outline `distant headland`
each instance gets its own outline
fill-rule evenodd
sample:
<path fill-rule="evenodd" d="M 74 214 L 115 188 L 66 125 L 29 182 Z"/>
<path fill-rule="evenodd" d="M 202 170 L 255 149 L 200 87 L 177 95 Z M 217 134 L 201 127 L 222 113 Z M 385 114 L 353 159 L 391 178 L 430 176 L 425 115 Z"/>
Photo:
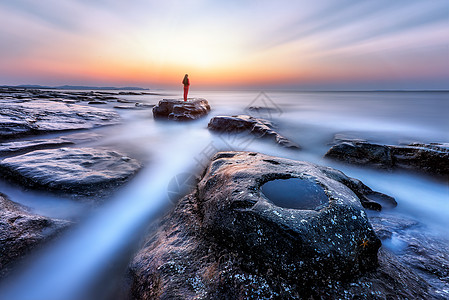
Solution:
<path fill-rule="evenodd" d="M 52 86 L 32 85 L 14 85 L 16 86 L 8 85 L 3 85 L 2 88 L 13 88 L 34 89 L 52 89 L 73 90 L 149 90 L 149 88 L 133 87 L 106 87 L 86 86 L 78 86 L 70 85 L 56 86 L 50 87 Z"/>

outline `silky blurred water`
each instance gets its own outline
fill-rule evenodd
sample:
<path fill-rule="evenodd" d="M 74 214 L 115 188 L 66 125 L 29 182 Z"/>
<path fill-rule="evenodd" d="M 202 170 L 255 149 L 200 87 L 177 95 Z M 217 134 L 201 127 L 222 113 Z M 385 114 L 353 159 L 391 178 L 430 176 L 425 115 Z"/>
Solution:
<path fill-rule="evenodd" d="M 331 166 L 343 171 L 346 175 L 360 179 L 374 190 L 396 197 L 398 206 L 388 212 L 419 221 L 428 232 L 444 239 L 449 232 L 449 186 L 447 182 L 426 176 L 397 171 L 389 172 L 345 165 L 322 159 L 323 155 L 330 148 L 335 134 L 364 139 L 377 143 L 392 144 L 415 142 L 449 142 L 449 92 L 314 92 L 200 91 L 192 90 L 188 96 L 206 98 L 213 109 L 208 117 L 196 121 L 182 123 L 153 120 L 151 110 L 115 110 L 122 116 L 123 125 L 101 128 L 94 131 L 103 138 L 81 145 L 91 147 L 104 147 L 119 150 L 143 162 L 144 168 L 136 177 L 100 206 L 79 203 L 75 200 L 39 192 L 28 191 L 0 182 L 1 191 L 9 195 L 11 199 L 31 207 L 38 213 L 53 217 L 81 220 L 76 226 L 59 240 L 32 257 L 26 267 L 4 281 L 0 290 L 0 299 L 98 299 L 111 297 L 116 280 L 121 276 L 147 225 L 169 207 L 172 201 L 168 196 L 173 188 L 173 178 L 180 174 L 199 174 L 214 153 L 221 150 L 246 150 Z M 210 118 L 217 115 L 230 115 L 244 113 L 264 118 L 273 122 L 279 132 L 303 147 L 301 151 L 285 149 L 268 140 L 259 140 L 245 133 L 236 135 L 218 134 L 207 131 L 207 124 Z M 181 91 L 160 91 L 172 96 L 144 95 L 122 96 L 122 98 L 148 104 L 156 104 L 162 98 L 181 97 Z M 403 245 L 392 240 L 388 246 L 399 249 Z M 250 110 L 250 106 L 272 108 L 269 110 Z"/>

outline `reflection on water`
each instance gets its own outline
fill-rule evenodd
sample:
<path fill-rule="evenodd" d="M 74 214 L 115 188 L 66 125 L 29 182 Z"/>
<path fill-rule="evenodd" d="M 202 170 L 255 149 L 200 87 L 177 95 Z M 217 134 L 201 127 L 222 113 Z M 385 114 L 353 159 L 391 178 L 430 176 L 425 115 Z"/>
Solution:
<path fill-rule="evenodd" d="M 310 179 L 290 178 L 288 179 L 277 179 L 269 181 L 262 186 L 261 189 L 262 193 L 272 202 L 276 205 L 284 208 L 288 208 L 304 210 L 319 210 L 328 204 L 329 200 L 322 187 L 314 181 Z"/>
<path fill-rule="evenodd" d="M 191 91 L 191 95 L 208 99 L 212 109 L 209 117 L 188 123 L 156 122 L 152 119 L 151 110 L 117 110 L 124 120 L 124 125 L 102 128 L 95 131 L 104 138 L 85 143 L 81 146 L 114 148 L 142 161 L 145 167 L 133 180 L 118 191 L 116 195 L 58 241 L 33 257 L 26 269 L 3 283 L 0 292 L 0 299 L 99 299 L 110 296 L 114 282 L 112 274 L 121 275 L 147 224 L 159 215 L 170 202 L 167 188 L 177 174 L 198 173 L 207 163 L 210 156 L 217 150 L 246 150 L 333 166 L 343 171 L 349 176 L 358 178 L 375 190 L 391 195 L 397 199 L 398 207 L 389 211 L 419 220 L 434 234 L 447 235 L 449 226 L 449 201 L 448 184 L 421 176 L 396 172 L 391 173 L 343 165 L 323 160 L 322 156 L 329 148 L 335 133 L 343 133 L 380 143 L 396 143 L 413 141 L 432 142 L 449 142 L 449 126 L 446 114 L 449 110 L 448 93 L 343 93 L 300 93 L 274 92 L 265 94 L 281 109 L 280 114 L 269 116 L 280 133 L 303 147 L 302 152 L 284 149 L 270 141 L 258 140 L 244 132 L 239 139 L 228 140 L 222 135 L 208 132 L 207 124 L 211 116 L 241 114 L 248 105 L 262 106 L 253 102 L 259 92 L 205 92 Z M 0 188 L 14 200 L 33 207 L 39 213 L 65 218 L 64 210 L 71 211 L 75 214 L 85 214 L 84 208 L 77 211 L 77 204 L 56 196 L 24 191 L 2 184 Z M 123 97 L 144 103 L 155 104 L 163 97 L 149 95 Z M 392 239 L 392 248 L 400 248 L 400 243 Z M 57 206 L 58 213 L 51 212 Z"/>

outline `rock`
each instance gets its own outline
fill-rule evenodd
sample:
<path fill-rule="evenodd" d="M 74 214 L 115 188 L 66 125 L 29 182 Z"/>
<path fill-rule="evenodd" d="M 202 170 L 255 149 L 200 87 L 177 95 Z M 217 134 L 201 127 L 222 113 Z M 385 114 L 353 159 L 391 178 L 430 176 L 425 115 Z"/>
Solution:
<path fill-rule="evenodd" d="M 436 293 L 432 291 L 432 287 L 412 270 L 398 260 L 394 254 L 382 247 L 379 251 L 378 258 L 379 264 L 377 268 L 368 272 L 353 280 L 348 282 L 337 282 L 329 285 L 318 292 L 316 296 L 317 299 L 412 299 L 442 299 Z"/>
<path fill-rule="evenodd" d="M 449 176 L 449 144 L 447 143 L 443 144 L 439 143 L 424 144 L 418 143 L 413 143 L 406 146 L 391 146 L 394 159 L 394 166 L 400 168 L 420 171 L 431 174 Z"/>
<path fill-rule="evenodd" d="M 125 99 L 117 99 L 116 101 L 120 103 L 136 103 L 136 101 L 129 100 Z"/>
<path fill-rule="evenodd" d="M 84 129 L 88 129 L 100 126 L 119 124 L 120 120 L 119 115 L 111 110 L 59 102 L 43 100 L 21 101 L 4 101 L 4 99 L 0 101 L 0 139 L 11 138 L 23 135 L 33 135 L 57 131 Z"/>
<path fill-rule="evenodd" d="M 300 149 L 300 146 L 292 142 L 278 133 L 273 129 L 273 125 L 269 121 L 262 119 L 256 118 L 246 115 L 238 115 L 234 116 L 217 116 L 212 118 L 207 126 L 211 130 L 221 132 L 237 132 L 248 131 L 257 136 L 258 137 L 267 137 L 272 139 L 278 144 L 287 148 L 291 148 Z"/>
<path fill-rule="evenodd" d="M 12 142 L 8 142 L 0 143 L 0 155 L 15 155 L 32 151 L 45 149 L 58 148 L 65 146 L 72 145 L 76 143 L 82 143 L 89 142 L 97 140 L 103 136 L 96 133 L 90 132 L 83 132 L 79 133 L 69 134 L 62 137 L 50 139 L 37 139 L 16 141 Z"/>
<path fill-rule="evenodd" d="M 210 107 L 207 100 L 200 98 L 196 98 L 186 101 L 174 99 L 164 99 L 159 102 L 153 109 L 153 115 L 155 119 L 183 120 L 194 120 L 202 117 L 208 114 L 210 110 Z"/>
<path fill-rule="evenodd" d="M 396 168 L 412 170 L 429 174 L 449 177 L 449 144 L 442 144 L 436 143 L 426 144 L 414 143 L 404 146 L 381 145 L 358 141 L 346 141 L 333 146 L 325 155 L 325 157 L 342 161 L 348 163 L 362 165 L 367 165 L 379 168 L 390 169 Z"/>
<path fill-rule="evenodd" d="M 104 94 L 102 95 L 98 95 L 95 97 L 101 101 L 117 101 L 118 99 L 117 97 L 113 96 L 103 96 L 105 94 L 101 93 L 102 94 Z M 109 95 L 113 95 L 111 92 Z M 108 95 L 107 92 L 106 95 Z"/>
<path fill-rule="evenodd" d="M 27 152 L 35 150 L 52 148 L 66 146 L 74 143 L 62 138 L 58 138 L 56 139 L 38 139 L 34 140 L 20 141 L 0 143 L 0 155 L 11 154 L 15 153 L 15 154 Z"/>
<path fill-rule="evenodd" d="M 198 200 L 202 210 L 202 217 L 203 228 L 220 241 L 234 245 L 255 260 L 267 260 L 280 272 L 293 278 L 300 273 L 308 278 L 322 279 L 331 275 L 335 278 L 354 275 L 375 266 L 377 262 L 377 253 L 380 243 L 373 231 L 359 200 L 349 187 L 341 183 L 340 178 L 342 173 L 336 170 L 307 163 L 272 157 L 259 154 L 253 155 L 243 152 L 217 153 L 198 186 Z M 294 209 L 280 207 L 261 194 L 260 187 L 271 180 L 297 178 L 316 184 L 311 188 L 318 188 L 328 196 L 328 203 L 320 208 Z M 289 192 L 283 187 L 278 193 L 285 193 Z M 367 245 L 360 246 L 365 240 Z"/>
<path fill-rule="evenodd" d="M 62 191 L 77 195 L 98 195 L 102 193 L 108 193 L 107 189 L 120 185 L 132 177 L 141 167 L 140 163 L 135 160 L 115 151 L 87 148 L 59 148 L 61 149 L 37 150 L 23 155 L 6 158 L 0 161 L 0 171 L 6 178 L 17 182 L 28 187 L 41 188 L 56 191 Z"/>
<path fill-rule="evenodd" d="M 147 108 L 152 108 L 156 105 L 152 104 L 140 103 L 135 103 L 135 107 L 144 109 Z"/>
<path fill-rule="evenodd" d="M 194 192 L 181 199 L 171 212 L 164 217 L 155 231 L 148 237 L 144 246 L 135 257 L 129 267 L 131 299 L 162 299 L 185 298 L 220 299 L 267 299 L 271 298 L 296 299 L 315 297 L 327 292 L 340 297 L 345 296 L 345 284 L 357 283 L 360 277 L 375 273 L 378 267 L 377 255 L 380 244 L 357 197 L 350 188 L 338 180 L 345 175 L 336 170 L 308 163 L 247 152 L 222 152 L 215 155 Z M 329 199 L 323 206 L 300 209 L 291 209 L 279 206 L 265 197 L 261 191 L 261 186 L 270 181 L 290 178 L 301 179 L 319 188 Z M 413 285 L 401 281 L 396 277 L 389 277 L 378 284 L 373 276 L 368 282 L 385 286 L 394 283 L 401 292 Z M 396 275 L 408 276 L 405 271 L 393 269 Z M 332 290 L 335 286 L 340 287 L 337 294 Z M 414 293 L 426 292 L 424 287 Z M 381 263 L 389 264 L 388 259 Z"/>
<path fill-rule="evenodd" d="M 433 291 L 444 299 L 449 299 L 449 291 L 447 288 L 449 285 L 449 240 L 442 240 L 440 236 L 435 236 L 420 229 L 423 225 L 414 220 L 408 219 L 391 214 L 383 214 L 369 217 L 375 231 L 386 247 L 392 248 L 398 261 L 407 266 L 431 285 Z"/>
<path fill-rule="evenodd" d="M 98 104 L 102 105 L 107 104 L 107 102 L 96 100 L 92 100 L 94 101 L 89 101 L 88 104 Z"/>
<path fill-rule="evenodd" d="M 135 103 L 134 106 L 117 105 L 113 107 L 117 109 L 131 109 L 135 110 L 138 109 L 149 109 L 154 107 L 156 105 L 149 104 Z"/>
<path fill-rule="evenodd" d="M 345 161 L 349 163 L 354 163 L 362 165 L 368 165 L 380 168 L 393 168 L 393 160 L 391 152 L 389 147 L 382 145 L 372 144 L 364 142 L 343 142 L 332 147 L 325 155 L 326 158 L 330 158 Z"/>
<path fill-rule="evenodd" d="M 27 211 L 26 208 L 9 200 L 5 195 L 0 193 L 0 277 L 6 276 L 11 270 L 13 264 L 17 263 L 18 259 L 29 253 L 38 246 L 55 237 L 64 229 L 70 225 L 70 222 L 61 220 L 53 219 L 33 214 Z"/>
<path fill-rule="evenodd" d="M 135 110 L 136 108 L 136 106 L 130 106 L 120 105 L 116 105 L 112 108 L 119 109 L 128 109 Z"/>
<path fill-rule="evenodd" d="M 331 168 L 327 169 L 323 169 L 327 176 L 337 181 L 342 183 L 351 189 L 357 196 L 361 202 L 364 208 L 371 209 L 371 210 L 380 211 L 384 205 L 387 208 L 392 208 L 397 206 L 397 202 L 394 198 L 384 194 L 374 191 L 364 184 L 359 180 L 354 178 L 348 177 L 343 173 L 334 169 Z"/>

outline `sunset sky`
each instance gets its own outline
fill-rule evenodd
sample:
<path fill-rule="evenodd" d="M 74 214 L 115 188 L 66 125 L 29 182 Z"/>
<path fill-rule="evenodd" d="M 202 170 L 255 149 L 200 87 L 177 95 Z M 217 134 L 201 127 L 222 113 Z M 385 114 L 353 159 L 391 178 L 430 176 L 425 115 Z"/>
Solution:
<path fill-rule="evenodd" d="M 189 73 L 192 83 L 198 87 L 265 87 L 319 89 L 449 89 L 449 0 L 415 1 L 411 0 L 343 1 L 234 1 L 191 1 L 109 0 L 1 0 L 0 5 L 0 85 L 9 84 L 141 86 L 150 88 L 167 87 L 180 84 L 184 73 Z"/>

